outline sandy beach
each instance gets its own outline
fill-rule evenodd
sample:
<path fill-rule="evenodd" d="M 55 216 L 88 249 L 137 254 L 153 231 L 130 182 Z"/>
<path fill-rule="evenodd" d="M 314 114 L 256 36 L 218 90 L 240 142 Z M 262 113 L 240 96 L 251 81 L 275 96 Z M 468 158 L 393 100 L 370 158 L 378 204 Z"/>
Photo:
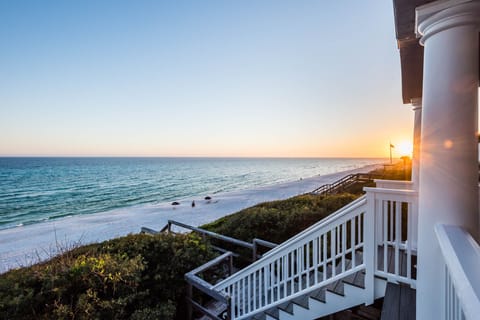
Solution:
<path fill-rule="evenodd" d="M 185 199 L 177 199 L 180 205 L 172 206 L 171 202 L 158 204 L 127 207 L 96 214 L 74 216 L 36 224 L 0 230 L 0 272 L 37 262 L 49 258 L 61 249 L 68 248 L 75 245 L 91 243 L 139 232 L 142 226 L 160 230 L 170 219 L 197 226 L 204 224 L 262 202 L 283 199 L 308 192 L 322 185 L 336 181 L 346 175 L 353 173 L 368 172 L 382 165 L 371 165 L 365 167 L 321 176 L 317 176 L 287 183 L 279 184 L 248 190 L 212 195 L 211 201 L 203 200 L 206 195 Z M 195 200 L 195 208 L 190 205 Z"/>

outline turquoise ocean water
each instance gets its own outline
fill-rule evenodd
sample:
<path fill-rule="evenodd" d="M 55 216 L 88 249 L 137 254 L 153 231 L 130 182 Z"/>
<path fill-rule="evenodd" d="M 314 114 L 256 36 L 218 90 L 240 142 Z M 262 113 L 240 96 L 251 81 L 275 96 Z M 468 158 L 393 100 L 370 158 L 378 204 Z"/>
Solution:
<path fill-rule="evenodd" d="M 212 195 L 232 191 L 250 189 L 262 186 L 298 180 L 304 178 L 358 168 L 369 164 L 382 163 L 384 159 L 348 159 L 320 158 L 316 159 L 264 158 L 20 158 L 6 157 L 0 159 L 0 229 L 36 223 L 57 218 L 82 214 L 92 214 L 129 206 L 165 202 L 195 196 Z"/>

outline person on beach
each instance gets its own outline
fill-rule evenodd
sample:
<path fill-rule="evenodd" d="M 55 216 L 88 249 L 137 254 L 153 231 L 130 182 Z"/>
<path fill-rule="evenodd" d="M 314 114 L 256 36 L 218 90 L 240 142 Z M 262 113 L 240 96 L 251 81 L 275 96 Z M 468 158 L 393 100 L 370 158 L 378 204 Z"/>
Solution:
<path fill-rule="evenodd" d="M 191 203 L 192 208 L 195 207 L 195 201 L 192 201 L 192 205 Z"/>

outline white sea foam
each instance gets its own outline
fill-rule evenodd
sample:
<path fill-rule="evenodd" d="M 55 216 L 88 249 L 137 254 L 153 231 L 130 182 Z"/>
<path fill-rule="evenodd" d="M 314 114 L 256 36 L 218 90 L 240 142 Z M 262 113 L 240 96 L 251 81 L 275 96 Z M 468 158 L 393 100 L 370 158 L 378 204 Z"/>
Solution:
<path fill-rule="evenodd" d="M 302 179 L 298 181 L 241 191 L 213 195 L 211 201 L 206 201 L 202 197 L 183 199 L 177 199 L 180 205 L 172 207 L 171 202 L 128 207 L 95 214 L 70 216 L 61 219 L 7 229 L 0 230 L 0 272 L 4 272 L 10 269 L 34 263 L 49 258 L 63 248 L 68 248 L 74 245 L 91 243 L 139 232 L 142 225 L 156 230 L 162 228 L 170 219 L 197 226 L 210 222 L 216 219 L 262 202 L 283 199 L 308 192 L 320 186 L 337 180 L 348 174 L 371 171 L 380 165 L 371 165 L 362 168 L 309 178 Z M 195 200 L 195 208 L 190 205 Z"/>

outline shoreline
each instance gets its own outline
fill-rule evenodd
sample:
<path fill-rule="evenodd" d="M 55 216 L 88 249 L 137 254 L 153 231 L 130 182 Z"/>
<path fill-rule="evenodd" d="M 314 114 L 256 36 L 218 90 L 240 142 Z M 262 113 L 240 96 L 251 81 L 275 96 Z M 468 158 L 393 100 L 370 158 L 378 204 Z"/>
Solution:
<path fill-rule="evenodd" d="M 132 233 L 139 233 L 141 227 L 147 227 L 157 230 L 162 228 L 170 219 L 196 226 L 202 225 L 260 203 L 268 201 L 281 200 L 311 191 L 324 184 L 331 183 L 349 174 L 372 171 L 376 168 L 381 168 L 383 164 L 373 164 L 359 168 L 306 178 L 295 181 L 270 185 L 251 189 L 209 195 L 213 198 L 208 202 L 202 197 L 190 197 L 177 200 L 181 205 L 173 206 L 168 202 L 121 208 L 99 213 L 86 215 L 78 215 L 35 224 L 0 230 L 0 273 L 16 268 L 33 264 L 50 258 L 61 251 L 75 246 L 98 242 L 123 236 Z M 195 200 L 195 208 L 190 205 Z"/>

